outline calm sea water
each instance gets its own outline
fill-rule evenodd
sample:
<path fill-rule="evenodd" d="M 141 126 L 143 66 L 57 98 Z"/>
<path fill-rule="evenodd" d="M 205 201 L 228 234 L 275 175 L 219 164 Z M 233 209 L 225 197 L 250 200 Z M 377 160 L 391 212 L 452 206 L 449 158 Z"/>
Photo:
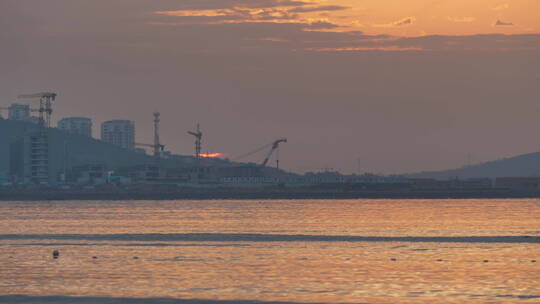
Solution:
<path fill-rule="evenodd" d="M 319 303 L 540 303 L 540 200 L 338 200 L 233 201 L 27 202 L 0 202 L 0 303 L 187 303 L 209 300 L 226 303 L 241 301 Z M 52 250 L 60 250 L 59 259 L 52 259 Z"/>

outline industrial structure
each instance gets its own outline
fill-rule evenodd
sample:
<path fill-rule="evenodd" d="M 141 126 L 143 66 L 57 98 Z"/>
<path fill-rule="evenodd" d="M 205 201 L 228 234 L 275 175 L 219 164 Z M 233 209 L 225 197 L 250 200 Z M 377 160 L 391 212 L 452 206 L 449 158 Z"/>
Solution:
<path fill-rule="evenodd" d="M 43 92 L 45 93 L 27 94 L 19 95 L 18 98 L 23 99 L 39 99 L 39 108 L 35 110 L 40 113 L 38 117 L 39 119 L 39 124 L 42 129 L 50 128 L 51 124 L 51 118 L 53 110 L 52 109 L 52 102 L 56 100 L 57 94 L 49 92 Z"/>
<path fill-rule="evenodd" d="M 160 141 L 159 129 L 160 123 L 160 112 L 153 112 L 154 120 L 154 144 L 135 143 L 136 147 L 137 146 L 149 147 L 153 149 L 153 159 L 154 163 L 152 168 L 146 168 L 151 173 L 147 173 L 147 175 L 156 178 L 160 177 L 161 156 L 164 151 L 165 145 L 161 144 Z"/>
<path fill-rule="evenodd" d="M 263 151 L 269 148 L 270 148 L 262 162 L 260 164 L 261 167 L 266 167 L 270 159 L 274 153 L 275 152 L 279 152 L 279 148 L 281 143 L 287 143 L 287 139 L 286 138 L 282 138 L 271 142 L 273 143 L 266 144 L 252 151 L 234 158 L 234 160 L 238 160 L 243 159 L 255 154 Z M 276 168 L 280 169 L 279 168 L 279 153 L 276 153 Z"/>
<path fill-rule="evenodd" d="M 198 160 L 196 161 L 200 161 L 201 156 L 202 142 L 202 138 L 203 134 L 200 129 L 200 125 L 198 123 L 196 131 L 188 131 L 188 135 L 189 134 L 195 137 L 195 158 Z"/>
<path fill-rule="evenodd" d="M 80 117 L 68 117 L 61 119 L 58 123 L 58 129 L 65 131 L 69 133 L 76 134 L 88 137 L 92 137 L 92 121 L 90 118 Z"/>
<path fill-rule="evenodd" d="M 268 163 L 268 162 L 271 157 L 273 153 L 277 151 L 278 154 L 276 158 L 276 168 L 280 169 L 279 168 L 279 147 L 280 143 L 286 143 L 287 141 L 287 139 L 286 138 L 282 138 L 277 140 L 272 143 L 272 146 L 266 157 L 261 165 L 263 167 L 265 167 Z"/>
<path fill-rule="evenodd" d="M 165 145 L 161 142 L 160 133 L 161 116 L 159 112 L 153 112 L 153 143 L 136 143 L 134 122 L 129 120 L 110 120 L 101 125 L 101 141 L 91 139 L 92 123 L 91 118 L 79 117 L 67 117 L 58 122 L 58 130 L 50 128 L 53 102 L 56 98 L 56 93 L 40 93 L 19 96 L 22 98 L 39 99 L 39 107 L 17 103 L 7 107 L 0 107 L 0 110 L 8 110 L 8 120 L 0 119 L 0 135 L 8 140 L 0 141 L 0 153 L 9 150 L 9 157 L 2 154 L 1 160 L 9 164 L 9 176 L 6 166 L 0 168 L 0 187 L 31 189 L 37 185 L 54 186 L 58 189 L 94 189 L 98 192 L 102 190 L 127 191 L 165 190 L 177 193 L 204 193 L 223 190 L 227 195 L 243 188 L 260 188 L 254 191 L 275 191 L 280 194 L 284 188 L 295 189 L 301 193 L 317 193 L 321 191 L 354 192 L 389 192 L 424 193 L 428 191 L 448 191 L 452 193 L 496 193 L 524 192 L 539 193 L 540 181 L 537 170 L 522 177 L 510 174 L 506 177 L 474 178 L 450 178 L 446 180 L 401 176 L 384 176 L 368 174 L 343 175 L 336 171 L 325 171 L 300 175 L 280 170 L 280 159 L 279 150 L 283 143 L 287 143 L 287 138 L 279 138 L 233 160 L 257 154 L 256 161 L 240 163 L 221 158 L 225 154 L 217 153 L 202 154 L 203 133 L 198 123 L 195 131 L 186 132 L 195 139 L 195 156 L 174 155 L 164 151 Z M 520 157 L 533 168 L 539 163 L 540 153 Z M 136 153 L 136 146 L 151 148 L 153 152 L 152 158 L 145 153 Z M 38 117 L 31 116 L 33 112 L 39 113 Z M 29 124 L 32 120 L 38 124 Z M 271 165 L 275 159 L 275 166 Z"/>
<path fill-rule="evenodd" d="M 134 122 L 129 120 L 111 120 L 105 122 L 101 124 L 101 140 L 108 143 L 127 149 L 132 150 L 135 148 L 135 129 Z"/>

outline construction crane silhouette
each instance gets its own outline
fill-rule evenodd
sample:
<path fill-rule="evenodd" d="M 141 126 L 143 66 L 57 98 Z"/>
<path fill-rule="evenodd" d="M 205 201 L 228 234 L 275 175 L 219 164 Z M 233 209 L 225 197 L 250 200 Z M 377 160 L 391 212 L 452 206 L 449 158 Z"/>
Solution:
<path fill-rule="evenodd" d="M 262 163 L 261 166 L 264 167 L 266 166 L 270 158 L 275 151 L 278 150 L 280 142 L 281 143 L 286 143 L 287 141 L 286 137 L 275 141 L 274 142 L 271 149 L 268 153 L 266 157 Z M 279 158 L 280 157 L 276 158 L 276 166 L 279 170 Z"/>
<path fill-rule="evenodd" d="M 195 156 L 197 160 L 200 160 L 201 153 L 202 139 L 203 134 L 200 129 L 200 125 L 198 123 L 196 131 L 188 131 L 187 133 L 195 137 Z"/>
<path fill-rule="evenodd" d="M 159 130 L 160 118 L 160 114 L 159 112 L 155 112 L 153 113 L 154 117 L 154 143 L 152 144 L 139 143 L 135 143 L 136 146 L 141 146 L 153 148 L 154 163 L 156 167 L 159 167 L 161 158 L 161 153 L 164 151 L 165 145 L 161 144 L 160 141 Z"/>
<path fill-rule="evenodd" d="M 52 109 L 52 102 L 56 100 L 57 95 L 56 93 L 48 92 L 42 92 L 44 93 L 28 94 L 23 94 L 18 96 L 18 98 L 23 99 L 32 99 L 39 98 L 40 105 L 38 109 L 33 111 L 39 112 L 39 123 L 40 127 L 45 128 L 50 128 L 51 124 L 51 118 L 53 110 Z"/>
<path fill-rule="evenodd" d="M 234 158 L 234 160 L 236 160 L 244 158 L 252 155 L 262 151 L 269 148 L 270 146 L 270 149 L 266 155 L 264 159 L 260 165 L 262 167 L 266 167 L 268 163 L 274 152 L 275 152 L 279 149 L 279 145 L 282 143 L 287 143 L 287 139 L 286 138 L 283 138 L 276 140 L 273 142 L 260 147 L 250 152 Z M 279 155 L 276 159 L 276 166 L 279 170 Z"/>
<path fill-rule="evenodd" d="M 39 111 L 39 131 L 37 135 L 29 135 L 32 148 L 29 152 L 29 155 L 32 165 L 30 169 L 30 180 L 36 184 L 49 184 L 50 180 L 49 154 L 49 143 L 48 128 L 50 128 L 52 109 L 52 102 L 56 100 L 57 94 L 49 92 L 42 92 L 44 93 L 28 94 L 19 95 L 18 98 L 30 99 L 39 98 L 39 109 L 31 111 Z"/>

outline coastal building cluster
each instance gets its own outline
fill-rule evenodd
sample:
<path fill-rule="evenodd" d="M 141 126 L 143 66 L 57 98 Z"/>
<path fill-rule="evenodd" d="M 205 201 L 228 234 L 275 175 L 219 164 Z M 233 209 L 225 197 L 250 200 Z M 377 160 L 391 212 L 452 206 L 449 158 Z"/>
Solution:
<path fill-rule="evenodd" d="M 286 139 L 279 139 L 265 146 L 268 156 L 260 163 L 237 163 L 201 153 L 202 133 L 198 125 L 196 131 L 186 132 L 195 137 L 195 153 L 191 156 L 174 155 L 164 150 L 165 146 L 159 140 L 160 113 L 154 113 L 154 144 L 136 143 L 135 123 L 130 120 L 112 120 L 103 122 L 100 127 L 100 140 L 93 139 L 93 123 L 90 117 L 66 117 L 59 120 L 55 129 L 45 124 L 51 118 L 45 116 L 49 108 L 34 109 L 24 104 L 13 104 L 3 110 L 8 110 L 7 120 L 24 123 L 35 127 L 24 127 L 25 132 L 10 142 L 10 174 L 0 174 L 0 187 L 8 188 L 27 187 L 99 188 L 106 187 L 141 187 L 161 185 L 170 188 L 262 188 L 275 187 L 331 189 L 335 190 L 360 191 L 458 190 L 469 189 L 501 189 L 534 190 L 540 188 L 540 177 L 515 177 L 459 179 L 450 177 L 446 180 L 400 176 L 387 176 L 371 174 L 358 174 L 346 175 L 330 170 L 300 175 L 278 169 L 280 160 L 276 160 L 276 167 L 267 166 L 271 155 Z M 149 155 L 141 147 L 152 148 L 153 154 Z M 53 93 L 44 93 L 44 97 L 57 96 Z M 39 117 L 33 116 L 31 112 L 39 112 Z"/>
<path fill-rule="evenodd" d="M 109 120 L 111 121 L 106 121 L 101 124 L 101 139 L 102 141 L 128 149 L 135 149 L 135 125 L 133 121 L 129 120 Z M 92 133 L 93 123 L 91 118 L 83 117 L 67 117 L 59 120 L 57 124 L 58 129 L 66 132 L 92 138 Z M 37 112 L 37 109 L 31 109 L 29 104 L 23 104 L 13 103 L 8 107 L 0 108 L 1 109 L 8 110 L 7 120 L 20 121 L 38 124 L 39 120 L 38 117 L 32 115 L 32 112 Z M 0 118 L 3 118 L 1 114 Z"/>

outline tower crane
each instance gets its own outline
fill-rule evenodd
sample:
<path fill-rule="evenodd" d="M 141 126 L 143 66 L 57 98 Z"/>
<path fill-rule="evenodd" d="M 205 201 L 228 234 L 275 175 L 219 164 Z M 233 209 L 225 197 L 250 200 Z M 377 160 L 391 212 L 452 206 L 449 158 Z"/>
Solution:
<path fill-rule="evenodd" d="M 200 160 L 201 150 L 202 142 L 202 138 L 203 134 L 200 129 L 200 125 L 198 123 L 196 131 L 188 131 L 187 133 L 195 137 L 196 141 L 195 142 L 195 156 L 197 160 Z"/>
<path fill-rule="evenodd" d="M 154 143 L 152 144 L 139 143 L 135 143 L 136 146 L 140 146 L 149 147 L 153 148 L 153 153 L 155 166 L 159 168 L 161 157 L 161 152 L 163 152 L 165 147 L 166 146 L 160 143 L 159 130 L 160 118 L 160 114 L 159 112 L 155 112 L 153 113 L 154 117 Z"/>
<path fill-rule="evenodd" d="M 56 100 L 57 94 L 50 92 L 42 92 L 44 93 L 28 94 L 19 95 L 18 98 L 31 99 L 39 98 L 39 109 L 35 110 L 39 112 L 39 132 L 36 137 L 34 134 L 29 137 L 31 142 L 32 148 L 29 152 L 30 160 L 32 164 L 30 171 L 30 177 L 31 181 L 37 184 L 47 184 L 50 182 L 49 149 L 49 142 L 48 129 L 50 126 L 52 111 L 52 102 Z"/>
<path fill-rule="evenodd" d="M 39 98 L 40 104 L 38 111 L 39 113 L 39 123 L 40 127 L 45 128 L 50 128 L 51 122 L 51 116 L 53 111 L 52 108 L 52 102 L 56 100 L 57 95 L 56 93 L 48 92 L 41 92 L 43 93 L 29 94 L 23 94 L 18 96 L 18 98 L 23 99 L 30 99 Z"/>

